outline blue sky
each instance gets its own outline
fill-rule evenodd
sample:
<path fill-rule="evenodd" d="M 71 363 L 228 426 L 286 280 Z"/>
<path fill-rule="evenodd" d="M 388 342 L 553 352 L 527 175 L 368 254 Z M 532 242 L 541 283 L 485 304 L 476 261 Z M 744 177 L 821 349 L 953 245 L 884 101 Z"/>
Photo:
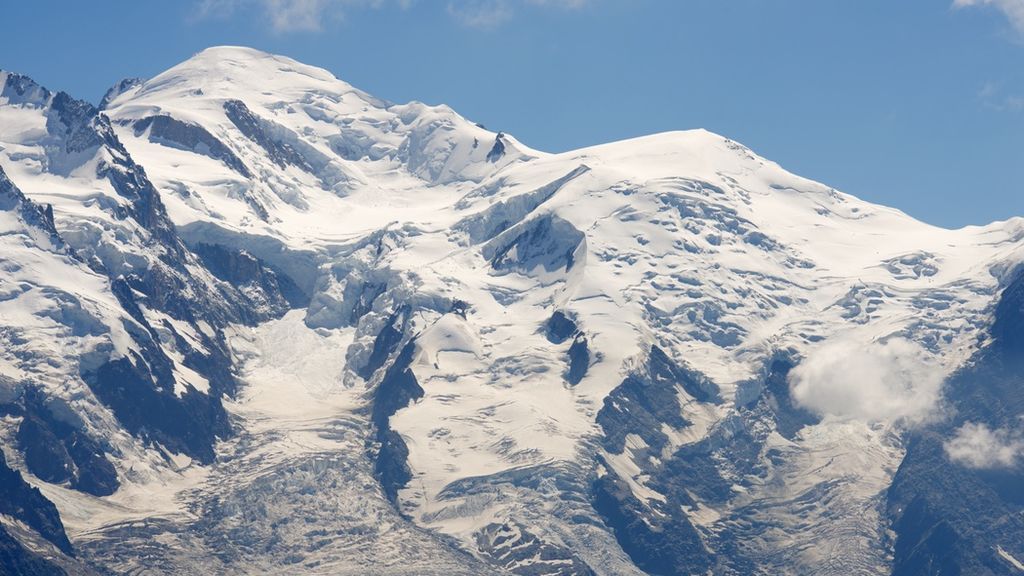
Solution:
<path fill-rule="evenodd" d="M 384 99 L 448 104 L 468 118 L 511 133 L 537 149 L 560 151 L 659 131 L 703 127 L 738 140 L 790 170 L 875 202 L 893 205 L 925 221 L 954 228 L 1024 214 L 1024 0 L 182 0 L 177 2 L 24 0 L 5 3 L 0 68 L 28 74 L 49 87 L 97 102 L 107 87 L 124 76 L 150 77 L 212 44 L 240 44 L 282 54 L 329 69 L 342 79 Z"/>

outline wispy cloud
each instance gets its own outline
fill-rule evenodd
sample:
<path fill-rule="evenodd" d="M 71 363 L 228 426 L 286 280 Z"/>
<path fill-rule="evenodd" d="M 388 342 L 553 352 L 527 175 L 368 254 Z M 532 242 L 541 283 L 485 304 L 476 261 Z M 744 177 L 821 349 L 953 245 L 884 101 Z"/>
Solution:
<path fill-rule="evenodd" d="M 256 12 L 267 22 L 273 32 L 280 34 L 298 32 L 320 32 L 328 22 L 341 20 L 354 10 L 392 8 L 407 9 L 421 0 L 198 0 L 195 17 L 199 19 L 238 17 Z M 493 28 L 513 18 L 517 11 L 526 6 L 544 7 L 568 10 L 577 10 L 588 4 L 591 0 L 449 0 L 445 5 L 439 0 L 422 0 L 425 5 L 446 9 L 448 14 L 465 26 L 477 28 Z"/>
<path fill-rule="evenodd" d="M 896 421 L 912 424 L 923 422 L 934 416 L 939 408 L 944 374 L 941 368 L 929 359 L 921 346 L 904 339 L 891 339 L 883 343 L 875 343 L 865 346 L 859 343 L 840 341 L 826 344 L 814 351 L 790 373 L 791 393 L 798 404 L 820 415 L 871 422 Z"/>
<path fill-rule="evenodd" d="M 199 20 L 208 19 L 221 19 L 258 14 L 269 26 L 274 33 L 319 32 L 326 22 L 344 19 L 347 13 L 354 9 L 379 8 L 386 4 L 385 0 L 200 0 L 196 6 L 195 18 Z M 398 0 L 393 3 L 403 8 L 408 7 L 411 0 Z"/>
<path fill-rule="evenodd" d="M 944 450 L 951 461 L 973 469 L 990 469 L 1011 468 L 1017 465 L 1024 456 L 1024 438 L 1021 433 L 1005 429 L 991 429 L 983 424 L 968 422 L 958 429 L 953 438 L 944 443 Z"/>
<path fill-rule="evenodd" d="M 1020 112 L 1024 111 L 1024 97 L 1014 94 L 1007 93 L 1000 83 L 992 82 L 987 82 L 978 92 L 977 96 L 982 105 L 991 109 L 1002 112 Z"/>
<path fill-rule="evenodd" d="M 492 28 L 505 22 L 513 17 L 518 9 L 525 5 L 571 10 L 576 10 L 582 8 L 588 4 L 590 0 L 452 0 L 447 4 L 448 13 L 466 26 L 477 28 Z"/>
<path fill-rule="evenodd" d="M 464 0 L 448 2 L 447 9 L 449 14 L 464 25 L 475 28 L 492 28 L 510 19 L 514 13 L 512 3 L 506 0 Z"/>
<path fill-rule="evenodd" d="M 328 0 L 266 0 L 266 7 L 273 29 L 280 32 L 297 31 L 317 31 L 321 28 L 325 12 L 330 7 Z M 340 13 L 341 7 L 335 7 Z"/>
<path fill-rule="evenodd" d="M 1014 28 L 1020 33 L 1024 34 L 1024 0 L 953 0 L 953 7 L 957 9 L 976 7 L 988 7 L 996 9 L 1002 12 L 1006 17 Z"/>

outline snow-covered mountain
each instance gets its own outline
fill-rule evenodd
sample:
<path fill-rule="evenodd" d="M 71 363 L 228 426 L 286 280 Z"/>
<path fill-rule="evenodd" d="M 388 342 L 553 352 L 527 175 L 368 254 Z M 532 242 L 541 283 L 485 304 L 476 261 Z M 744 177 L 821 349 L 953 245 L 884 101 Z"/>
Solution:
<path fill-rule="evenodd" d="M 4 448 L 0 480 L 0 564 L 12 573 L 634 574 L 1007 574 L 1024 570 L 1024 276 L 1024 219 L 947 231 L 793 175 L 734 141 L 703 131 L 667 133 L 559 154 L 542 153 L 465 119 L 445 106 L 385 103 L 322 70 L 246 48 L 210 48 L 150 80 L 122 80 L 96 108 L 13 73 L 0 72 L 0 425 Z"/>

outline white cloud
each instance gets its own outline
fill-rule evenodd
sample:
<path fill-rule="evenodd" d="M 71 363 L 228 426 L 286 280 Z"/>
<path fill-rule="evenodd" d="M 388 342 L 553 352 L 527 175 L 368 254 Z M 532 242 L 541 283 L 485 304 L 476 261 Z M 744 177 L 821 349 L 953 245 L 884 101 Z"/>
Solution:
<path fill-rule="evenodd" d="M 589 0 L 526 0 L 528 3 L 541 6 L 548 6 L 569 9 L 578 9 L 583 7 L 591 1 Z"/>
<path fill-rule="evenodd" d="M 477 28 L 491 28 L 503 23 L 513 17 L 518 6 L 524 4 L 537 6 L 572 10 L 581 8 L 588 4 L 590 0 L 451 0 L 448 4 L 448 12 L 464 25 Z"/>
<path fill-rule="evenodd" d="M 309 32 L 319 32 L 325 24 L 333 20 L 342 20 L 351 11 L 357 9 L 377 9 L 390 5 L 403 9 L 409 8 L 416 0 L 201 0 L 197 3 L 195 15 L 196 19 L 220 18 L 220 19 L 256 13 L 266 21 L 274 33 Z"/>
<path fill-rule="evenodd" d="M 463 24 L 470 27 L 479 28 L 488 28 L 496 26 L 510 19 L 513 14 L 512 3 L 506 0 L 463 0 L 449 2 L 447 8 L 449 14 Z"/>
<path fill-rule="evenodd" d="M 377 9 L 389 6 L 407 9 L 418 0 L 199 0 L 195 15 L 199 19 L 231 17 L 256 11 L 265 19 L 275 33 L 308 32 L 319 32 L 328 21 L 342 19 L 353 9 Z M 447 4 L 447 12 L 461 23 L 470 27 L 487 28 L 494 27 L 512 18 L 516 10 L 526 4 L 544 7 L 568 9 L 580 9 L 591 0 L 450 0 Z M 430 5 L 443 6 L 440 1 L 430 0 Z"/>
<path fill-rule="evenodd" d="M 341 18 L 353 2 L 349 0 L 202 0 L 197 4 L 196 19 L 223 19 L 256 13 L 267 22 L 274 33 L 300 32 L 299 31 L 315 32 L 320 30 L 326 17 Z"/>
<path fill-rule="evenodd" d="M 993 82 L 987 82 L 978 92 L 977 96 L 982 105 L 993 110 L 1004 112 L 1020 112 L 1024 111 L 1024 97 L 1005 92 L 1000 84 Z"/>
<path fill-rule="evenodd" d="M 944 373 L 940 366 L 931 361 L 919 345 L 904 339 L 894 338 L 882 343 L 863 344 L 845 341 L 827 343 L 814 351 L 791 372 L 789 377 L 792 395 L 797 404 L 820 415 L 874 422 L 882 421 L 915 424 L 931 418 L 939 407 Z"/>
<path fill-rule="evenodd" d="M 1018 32 L 1024 33 L 1024 0 L 953 0 L 953 7 L 957 9 L 982 6 L 988 6 L 997 9 L 1003 13 Z"/>
<path fill-rule="evenodd" d="M 987 425 L 968 422 L 957 430 L 955 436 L 944 444 L 945 451 L 951 461 L 973 469 L 993 469 L 1014 467 L 1024 455 L 1024 439 L 1020 433 L 1004 429 L 991 430 Z"/>
<path fill-rule="evenodd" d="M 302 31 L 320 31 L 322 21 L 330 3 L 326 0 L 265 0 L 266 9 L 273 29 L 279 32 Z"/>

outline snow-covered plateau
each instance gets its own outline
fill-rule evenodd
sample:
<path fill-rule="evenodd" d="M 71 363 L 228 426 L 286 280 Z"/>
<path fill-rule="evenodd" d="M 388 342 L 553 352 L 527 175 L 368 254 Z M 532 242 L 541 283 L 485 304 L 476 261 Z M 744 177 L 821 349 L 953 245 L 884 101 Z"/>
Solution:
<path fill-rule="evenodd" d="M 323 70 L 245 47 L 210 48 L 150 80 L 122 80 L 96 107 L 12 72 L 0 72 L 0 570 L 14 574 L 514 574 L 528 575 L 725 574 L 1015 574 L 1024 566 L 1024 218 L 948 231 L 787 172 L 735 141 L 701 130 L 666 133 L 551 155 L 465 119 L 447 107 L 383 102 Z"/>

